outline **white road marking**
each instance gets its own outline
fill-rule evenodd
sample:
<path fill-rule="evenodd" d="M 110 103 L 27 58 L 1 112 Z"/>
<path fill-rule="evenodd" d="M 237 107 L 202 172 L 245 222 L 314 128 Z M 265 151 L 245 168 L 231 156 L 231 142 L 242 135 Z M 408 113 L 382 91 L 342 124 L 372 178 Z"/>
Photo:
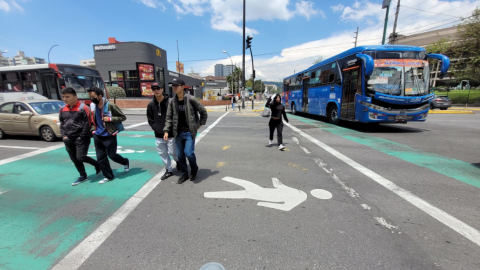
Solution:
<path fill-rule="evenodd" d="M 362 207 L 366 210 L 371 210 L 371 207 L 366 204 L 361 204 Z"/>
<path fill-rule="evenodd" d="M 387 223 L 387 222 L 384 218 L 380 217 L 374 217 L 375 220 L 381 225 L 391 230 L 392 229 L 398 229 L 398 226 L 395 226 L 391 224 Z"/>
<path fill-rule="evenodd" d="M 10 191 L 11 190 L 4 190 L 0 189 L 0 195 L 1 195 Z"/>
<path fill-rule="evenodd" d="M 299 142 L 298 138 L 294 137 L 292 137 L 292 140 L 297 144 L 299 144 Z"/>
<path fill-rule="evenodd" d="M 408 191 L 398 186 L 389 180 L 356 162 L 327 145 L 314 138 L 288 123 L 283 123 L 304 137 L 316 144 L 323 149 L 374 181 L 383 186 L 426 213 L 452 229 L 477 245 L 480 246 L 480 232 L 474 228 L 427 202 Z"/>
<path fill-rule="evenodd" d="M 0 145 L 0 148 L 5 148 L 20 149 L 33 149 L 35 150 L 40 149 L 42 148 L 36 147 L 30 147 L 14 146 L 10 146 Z"/>
<path fill-rule="evenodd" d="M 297 206 L 307 199 L 307 194 L 300 190 L 283 185 L 277 178 L 272 178 L 272 181 L 274 188 L 264 188 L 249 181 L 230 177 L 225 177 L 221 179 L 241 186 L 246 190 L 210 192 L 205 192 L 203 197 L 210 198 L 239 199 L 250 199 L 262 201 L 269 201 L 267 202 L 259 202 L 257 205 L 285 211 L 289 211 Z M 282 202 L 284 204 L 278 204 Z"/>
<path fill-rule="evenodd" d="M 111 216 L 77 246 L 65 257 L 57 264 L 51 270 L 71 270 L 78 269 L 89 257 L 115 230 L 123 221 L 140 203 L 143 199 L 147 197 L 152 190 L 161 182 L 160 177 L 165 173 L 165 169 L 163 169 L 152 178 L 137 192 L 129 199 Z M 195 141 L 195 146 L 204 137 L 207 132 L 211 130 L 214 126 L 218 124 L 221 119 L 229 113 L 227 112 L 220 117 L 197 137 Z"/>
<path fill-rule="evenodd" d="M 315 159 L 315 161 L 324 171 L 330 175 L 332 179 L 344 189 L 348 194 L 349 195 L 354 198 L 357 197 L 359 197 L 359 195 L 354 189 L 349 187 L 342 181 L 340 179 L 336 174 L 331 171 L 333 170 L 328 170 L 327 165 L 326 163 L 319 159 Z"/>
<path fill-rule="evenodd" d="M 311 152 L 307 149 L 304 147 L 300 146 L 301 149 L 307 154 L 311 154 Z"/>
<path fill-rule="evenodd" d="M 316 197 L 316 198 L 325 200 L 330 199 L 333 197 L 332 193 L 331 193 L 328 191 L 321 189 L 315 189 L 310 192 L 312 196 Z"/>
<path fill-rule="evenodd" d="M 64 147 L 64 143 L 60 143 L 62 144 L 59 144 L 34 151 L 24 154 L 9 158 L 1 160 L 0 161 L 0 166 L 6 164 L 16 161 L 31 157 L 54 150 Z M 129 129 L 142 125 L 148 124 L 148 122 L 144 122 L 142 123 L 136 124 L 129 126 L 125 127 L 125 129 Z"/>

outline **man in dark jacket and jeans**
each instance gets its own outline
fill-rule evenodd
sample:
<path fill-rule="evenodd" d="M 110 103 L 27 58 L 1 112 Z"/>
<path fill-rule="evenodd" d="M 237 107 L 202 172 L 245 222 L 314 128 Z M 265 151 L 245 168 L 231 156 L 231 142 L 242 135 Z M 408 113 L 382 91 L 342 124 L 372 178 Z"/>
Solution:
<path fill-rule="evenodd" d="M 80 175 L 71 185 L 74 186 L 88 180 L 84 165 L 83 163 L 88 163 L 95 167 L 97 175 L 100 173 L 100 168 L 98 163 L 92 158 L 87 156 L 90 143 L 91 133 L 90 135 L 91 115 L 88 106 L 78 101 L 76 91 L 72 88 L 66 88 L 62 90 L 62 98 L 66 105 L 61 108 L 59 115 L 61 135 L 67 151 L 71 159 Z"/>
<path fill-rule="evenodd" d="M 162 181 L 173 175 L 172 168 L 172 164 L 170 154 L 177 163 L 177 170 L 179 168 L 178 158 L 176 148 L 175 139 L 170 132 L 168 135 L 168 139 L 164 141 L 164 133 L 163 131 L 165 126 L 167 110 L 170 98 L 164 91 L 163 87 L 158 84 L 160 83 L 154 82 L 151 87 L 154 95 L 153 100 L 148 104 L 147 111 L 147 116 L 148 122 L 155 134 L 157 151 L 163 162 L 164 163 L 166 172 L 161 178 Z"/>
<path fill-rule="evenodd" d="M 103 97 L 104 93 L 102 89 L 95 87 L 88 89 L 89 96 L 92 102 L 91 105 L 92 117 L 93 121 L 92 130 L 97 158 L 100 167 L 105 178 L 98 183 L 103 184 L 113 180 L 114 176 L 108 158 L 124 166 L 125 172 L 128 172 L 130 168 L 130 164 L 128 159 L 123 157 L 117 153 L 117 136 L 118 132 L 117 124 L 126 120 L 126 117 L 120 109 L 114 104 Z"/>
<path fill-rule="evenodd" d="M 198 168 L 194 151 L 196 134 L 199 128 L 206 123 L 208 115 L 206 110 L 202 104 L 195 98 L 184 92 L 184 88 L 185 84 L 183 80 L 175 78 L 171 83 L 173 90 L 176 95 L 169 103 L 166 116 L 166 122 L 164 130 L 164 140 L 168 140 L 169 133 L 173 133 L 179 153 L 178 156 L 182 175 L 178 181 L 180 185 L 188 179 L 188 170 L 186 162 L 186 158 L 188 158 L 191 169 L 191 175 L 190 180 L 194 181 L 198 172 Z M 198 113 L 202 116 L 198 120 Z"/>

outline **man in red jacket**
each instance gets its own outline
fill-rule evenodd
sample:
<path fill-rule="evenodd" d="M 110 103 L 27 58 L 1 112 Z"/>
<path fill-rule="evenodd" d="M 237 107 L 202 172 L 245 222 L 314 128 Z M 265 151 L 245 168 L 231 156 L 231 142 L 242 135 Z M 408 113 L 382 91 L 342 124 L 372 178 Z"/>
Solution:
<path fill-rule="evenodd" d="M 84 165 L 83 163 L 88 163 L 95 167 L 96 171 L 96 175 L 100 173 L 100 168 L 96 160 L 87 156 L 91 134 L 90 130 L 91 124 L 91 117 L 89 107 L 77 100 L 76 91 L 72 88 L 66 88 L 62 90 L 62 100 L 67 104 L 61 108 L 59 115 L 61 135 L 67 151 L 71 159 L 80 175 L 71 185 L 74 186 L 88 180 Z"/>

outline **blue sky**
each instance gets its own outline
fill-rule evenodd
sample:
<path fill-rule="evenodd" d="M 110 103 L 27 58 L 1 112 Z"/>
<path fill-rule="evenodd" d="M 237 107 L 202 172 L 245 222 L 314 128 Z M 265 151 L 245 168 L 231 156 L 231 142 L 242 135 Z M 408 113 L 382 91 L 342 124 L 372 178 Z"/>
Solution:
<path fill-rule="evenodd" d="M 152 43 L 167 51 L 169 69 L 174 71 L 177 54 L 176 39 L 179 43 L 181 60 L 185 65 L 185 72 L 195 71 L 205 75 L 213 74 L 213 67 L 216 63 L 231 64 L 223 50 L 227 50 L 237 64 L 241 64 L 242 42 L 242 0 L 119 0 L 115 1 L 91 0 L 74 1 L 46 0 L 0 0 L 0 50 L 10 50 L 4 55 L 10 57 L 23 50 L 27 55 L 46 58 L 51 45 L 60 44 L 50 54 L 50 62 L 79 64 L 79 60 L 93 57 L 93 44 L 108 43 L 108 37 L 114 37 L 120 41 L 139 41 Z M 359 26 L 359 45 L 380 44 L 382 35 L 385 10 L 381 8 L 382 0 L 340 0 L 336 1 L 304 0 L 247 0 L 247 34 L 253 35 L 252 46 L 256 69 L 257 78 L 278 81 L 296 71 L 309 67 L 315 58 L 321 56 L 325 58 L 353 47 L 354 33 Z M 401 0 L 397 31 L 402 34 L 412 34 L 460 23 L 460 17 L 467 17 L 480 4 L 480 0 L 443 1 L 439 0 Z M 393 21 L 397 3 L 393 0 L 390 12 L 388 33 L 392 31 Z M 247 50 L 246 77 L 251 73 L 251 61 Z"/>

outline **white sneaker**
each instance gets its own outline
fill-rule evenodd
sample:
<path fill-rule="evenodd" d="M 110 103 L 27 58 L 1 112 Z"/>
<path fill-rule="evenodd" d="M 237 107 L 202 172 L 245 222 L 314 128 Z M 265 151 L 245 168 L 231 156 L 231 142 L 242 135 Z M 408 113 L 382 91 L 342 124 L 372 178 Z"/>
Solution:
<path fill-rule="evenodd" d="M 282 144 L 280 144 L 278 148 L 280 150 L 284 149 L 286 147 Z"/>
<path fill-rule="evenodd" d="M 112 180 L 109 180 L 111 179 L 105 178 L 99 182 L 99 184 L 103 184 L 108 182 Z"/>
<path fill-rule="evenodd" d="M 269 140 L 269 145 L 273 145 L 273 140 Z"/>

